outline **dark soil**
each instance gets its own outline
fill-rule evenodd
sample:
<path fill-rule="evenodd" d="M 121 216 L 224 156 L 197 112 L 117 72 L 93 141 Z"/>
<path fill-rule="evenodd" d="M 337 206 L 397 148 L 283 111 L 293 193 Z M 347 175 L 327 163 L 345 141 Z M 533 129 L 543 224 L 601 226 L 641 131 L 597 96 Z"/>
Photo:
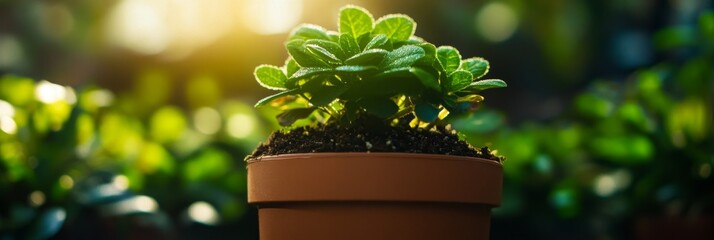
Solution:
<path fill-rule="evenodd" d="M 303 127 L 286 131 L 276 131 L 246 159 L 262 156 L 296 153 L 329 152 L 397 152 L 452 155 L 476 157 L 498 161 L 503 161 L 502 157 L 493 155 L 487 147 L 476 149 L 472 147 L 466 142 L 459 139 L 454 130 L 450 130 L 445 127 L 436 127 L 430 130 L 419 128 L 411 128 L 405 121 L 401 121 L 395 127 L 376 119 L 362 118 L 351 124 L 344 126 L 335 123 L 331 124 Z"/>

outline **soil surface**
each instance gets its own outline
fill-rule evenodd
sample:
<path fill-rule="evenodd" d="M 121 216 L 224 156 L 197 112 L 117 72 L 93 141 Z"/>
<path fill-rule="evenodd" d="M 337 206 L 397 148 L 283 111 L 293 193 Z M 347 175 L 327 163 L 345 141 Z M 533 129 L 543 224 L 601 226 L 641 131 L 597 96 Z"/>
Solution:
<path fill-rule="evenodd" d="M 335 123 L 331 124 L 304 127 L 293 129 L 289 131 L 276 131 L 251 154 L 247 159 L 263 156 L 296 153 L 329 152 L 399 152 L 437 154 L 477 157 L 497 161 L 503 161 L 502 157 L 493 155 L 487 147 L 476 149 L 472 147 L 466 142 L 459 139 L 454 130 L 450 130 L 445 127 L 436 127 L 430 130 L 419 128 L 411 128 L 404 120 L 394 126 L 385 123 L 377 119 L 361 118 L 352 124 L 344 126 Z"/>

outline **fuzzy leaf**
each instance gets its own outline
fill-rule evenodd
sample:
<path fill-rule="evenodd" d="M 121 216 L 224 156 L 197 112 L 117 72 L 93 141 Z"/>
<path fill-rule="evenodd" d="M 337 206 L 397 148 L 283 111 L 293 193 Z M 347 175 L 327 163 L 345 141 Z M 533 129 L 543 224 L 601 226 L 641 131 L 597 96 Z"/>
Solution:
<path fill-rule="evenodd" d="M 327 31 L 327 34 L 329 41 L 335 42 L 335 43 L 339 42 L 339 38 L 341 34 L 341 33 L 334 31 Z"/>
<path fill-rule="evenodd" d="M 435 76 L 424 70 L 420 68 L 414 67 L 413 67 L 408 70 L 412 73 L 412 74 L 418 78 L 423 85 L 434 90 L 439 91 L 440 89 L 439 85 L 438 80 Z"/>
<path fill-rule="evenodd" d="M 397 68 L 408 67 L 423 57 L 424 57 L 425 53 L 423 49 L 419 47 L 411 45 L 407 45 L 396 49 L 388 53 L 385 57 L 380 66 L 385 69 L 393 69 Z"/>
<path fill-rule="evenodd" d="M 414 33 L 416 28 L 416 24 L 413 19 L 412 19 L 406 15 L 400 14 L 391 14 L 380 18 L 376 23 L 372 34 L 384 34 L 391 40 L 396 42 L 401 41 L 407 41 Z"/>
<path fill-rule="evenodd" d="M 288 40 L 303 39 L 301 40 L 316 39 L 329 40 L 328 36 L 325 29 L 319 26 L 311 24 L 301 24 L 292 31 Z"/>
<path fill-rule="evenodd" d="M 355 38 L 372 31 L 374 23 L 373 17 L 371 15 L 366 9 L 360 7 L 354 6 L 348 6 L 341 9 L 339 16 L 339 31 L 342 33 L 347 33 L 351 35 Z"/>
<path fill-rule="evenodd" d="M 489 62 L 486 60 L 482 58 L 478 57 L 476 57 L 472 58 L 466 59 L 462 61 L 461 69 L 471 72 L 474 77 L 474 79 L 478 79 L 484 76 L 489 70 Z"/>
<path fill-rule="evenodd" d="M 297 89 L 293 89 L 289 90 L 277 93 L 278 94 L 271 95 L 260 100 L 253 106 L 255 107 L 259 107 L 264 105 L 272 101 L 282 97 L 291 95 L 299 93 L 299 90 Z"/>
<path fill-rule="evenodd" d="M 293 124 L 297 120 L 309 117 L 316 108 L 315 107 L 312 107 L 308 108 L 300 108 L 290 109 L 283 112 L 278 115 L 277 116 L 278 121 L 281 126 L 289 126 Z"/>
<path fill-rule="evenodd" d="M 427 66 L 432 66 L 434 62 L 435 61 L 436 61 L 436 46 L 430 43 L 420 43 L 415 45 L 418 46 L 425 50 L 425 56 L 416 63 L 422 65 Z"/>
<path fill-rule="evenodd" d="M 366 45 L 365 50 L 376 48 L 384 48 L 383 46 L 387 43 L 389 39 L 383 34 L 378 34 L 368 43 Z"/>
<path fill-rule="evenodd" d="M 455 71 L 460 68 L 461 62 L 461 57 L 457 49 L 453 47 L 449 46 L 441 46 L 437 48 L 437 52 L 436 54 L 438 62 L 439 60 L 440 65 L 447 74 L 449 74 Z"/>
<path fill-rule="evenodd" d="M 295 72 L 299 70 L 300 66 L 297 63 L 292 57 L 288 57 L 285 62 L 284 64 L 284 68 L 286 75 L 288 78 L 292 76 Z"/>
<path fill-rule="evenodd" d="M 283 71 L 279 68 L 275 66 L 269 65 L 260 65 L 254 70 L 254 75 L 259 84 L 264 87 L 269 89 L 276 90 L 282 90 L 286 89 L 285 85 L 287 80 L 287 78 Z"/>
<path fill-rule="evenodd" d="M 305 46 L 308 50 L 311 53 L 316 57 L 321 59 L 323 61 L 332 64 L 337 65 L 342 63 L 342 61 L 336 56 L 332 53 L 326 49 L 322 47 L 315 44 L 305 44 Z"/>
<path fill-rule="evenodd" d="M 444 89 L 448 92 L 455 92 L 463 89 L 469 86 L 474 76 L 470 72 L 463 70 L 457 70 L 449 75 L 445 82 Z"/>
<path fill-rule="evenodd" d="M 299 39 L 295 39 L 290 41 L 286 43 L 286 47 L 289 53 L 296 62 L 302 67 L 329 67 L 330 65 L 316 57 L 310 52 L 307 49 L 304 45 L 304 40 Z"/>
<path fill-rule="evenodd" d="M 373 70 L 377 70 L 377 68 L 373 66 L 369 66 L 353 65 L 344 65 L 336 68 L 335 70 L 339 72 L 361 72 Z"/>
<path fill-rule="evenodd" d="M 301 68 L 291 76 L 290 80 L 304 79 L 310 77 L 321 74 L 334 72 L 332 68 L 318 67 L 305 67 Z"/>
<path fill-rule="evenodd" d="M 306 46 L 309 45 L 315 45 L 319 46 L 323 48 L 341 60 L 344 60 L 346 56 L 342 48 L 338 43 L 331 41 L 315 39 L 311 39 L 313 40 L 308 40 L 305 42 Z"/>
<path fill-rule="evenodd" d="M 424 102 L 420 102 L 415 105 L 415 107 L 414 112 L 419 119 L 426 122 L 431 122 L 435 121 L 438 117 L 440 110 L 436 107 L 428 103 Z"/>
<path fill-rule="evenodd" d="M 343 34 L 341 35 L 340 36 L 339 43 L 346 55 L 346 57 L 350 57 L 361 52 L 361 50 L 358 44 L 354 38 L 349 34 Z"/>
<path fill-rule="evenodd" d="M 377 66 L 381 62 L 382 62 L 385 57 L 389 52 L 385 50 L 381 49 L 371 49 L 366 51 L 365 51 L 345 60 L 345 63 L 349 65 L 368 65 Z"/>
<path fill-rule="evenodd" d="M 487 80 L 482 80 L 473 82 L 468 85 L 468 90 L 480 91 L 483 90 L 493 88 L 498 88 L 507 87 L 507 85 L 505 81 L 498 79 L 485 79 Z"/>
<path fill-rule="evenodd" d="M 368 98 L 366 99 L 362 99 L 359 103 L 367 112 L 381 118 L 387 118 L 395 114 L 400 108 L 391 100 L 387 98 Z"/>

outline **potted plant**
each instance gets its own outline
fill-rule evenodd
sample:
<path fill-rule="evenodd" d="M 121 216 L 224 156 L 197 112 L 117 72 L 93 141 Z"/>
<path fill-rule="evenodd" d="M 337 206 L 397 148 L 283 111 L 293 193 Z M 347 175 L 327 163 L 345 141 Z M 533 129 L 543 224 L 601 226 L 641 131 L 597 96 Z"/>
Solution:
<path fill-rule="evenodd" d="M 481 58 L 462 59 L 456 48 L 448 46 L 437 47 L 414 35 L 416 24 L 409 16 L 391 13 L 375 21 L 367 10 L 356 6 L 346 6 L 339 11 L 339 32 L 329 31 L 314 25 L 300 25 L 291 33 L 285 45 L 290 56 L 283 67 L 260 65 L 255 70 L 255 77 L 261 86 L 281 92 L 259 101 L 256 106 L 272 105 L 282 111 L 277 117 L 280 124 L 294 127 L 290 130 L 276 132 L 247 159 L 248 183 L 248 202 L 259 208 L 260 239 L 488 239 L 490 224 L 490 209 L 500 203 L 502 180 L 501 158 L 493 155 L 489 148 L 475 149 L 460 139 L 447 123 L 450 117 L 474 110 L 482 99 L 481 90 L 507 86 L 501 79 L 477 80 L 489 71 L 489 63 Z M 299 127 L 297 121 L 302 119 L 315 124 Z"/>

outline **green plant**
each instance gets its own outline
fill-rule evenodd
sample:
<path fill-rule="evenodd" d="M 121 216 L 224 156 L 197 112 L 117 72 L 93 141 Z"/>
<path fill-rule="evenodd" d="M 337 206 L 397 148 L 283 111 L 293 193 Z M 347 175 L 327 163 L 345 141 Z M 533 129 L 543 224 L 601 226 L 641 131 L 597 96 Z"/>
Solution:
<path fill-rule="evenodd" d="M 389 121 L 411 114 L 415 114 L 414 124 L 421 123 L 431 127 L 450 114 L 458 114 L 473 110 L 477 103 L 484 99 L 479 93 L 486 89 L 507 86 L 504 81 L 496 79 L 478 80 L 489 71 L 489 61 L 478 57 L 463 59 L 458 50 L 450 46 L 436 46 L 414 35 L 416 24 L 410 17 L 402 14 L 390 14 L 375 20 L 367 10 L 356 6 L 347 6 L 341 9 L 339 19 L 339 32 L 328 31 L 319 26 L 306 24 L 299 26 L 291 33 L 285 46 L 289 54 L 284 66 L 261 65 L 256 68 L 254 74 L 261 86 L 281 92 L 258 101 L 256 108 L 270 103 L 284 110 L 277 117 L 281 125 L 288 126 L 300 119 L 312 117 L 315 121 L 349 123 L 363 112 Z"/>

